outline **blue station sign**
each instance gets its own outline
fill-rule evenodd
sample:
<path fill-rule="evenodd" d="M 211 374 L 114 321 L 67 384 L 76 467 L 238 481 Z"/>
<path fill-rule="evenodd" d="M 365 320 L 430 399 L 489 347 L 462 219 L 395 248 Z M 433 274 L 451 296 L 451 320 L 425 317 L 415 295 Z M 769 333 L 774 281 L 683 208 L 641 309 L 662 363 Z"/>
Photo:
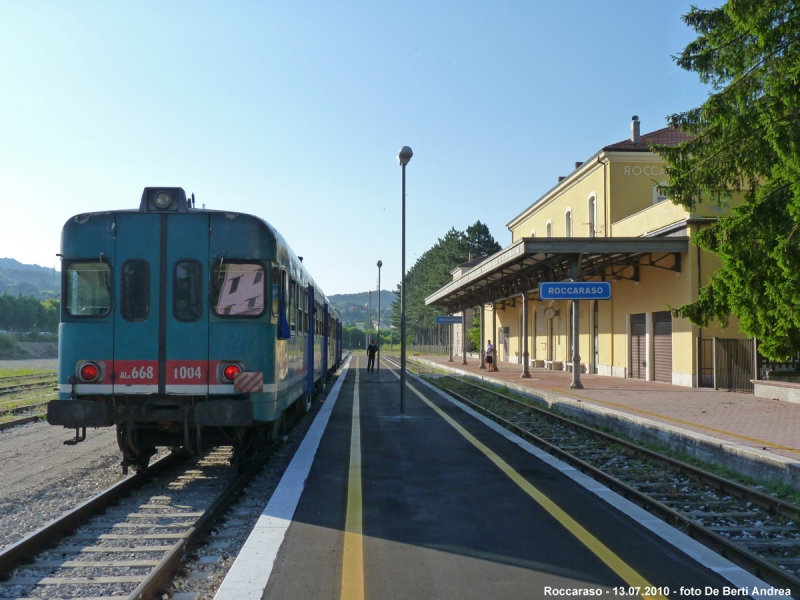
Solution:
<path fill-rule="evenodd" d="M 608 282 L 575 282 L 564 281 L 560 282 L 544 282 L 539 284 L 539 296 L 540 300 L 604 300 L 611 298 L 611 284 Z"/>
<path fill-rule="evenodd" d="M 461 324 L 464 317 L 458 316 L 435 316 L 435 323 L 440 325 L 447 324 Z"/>

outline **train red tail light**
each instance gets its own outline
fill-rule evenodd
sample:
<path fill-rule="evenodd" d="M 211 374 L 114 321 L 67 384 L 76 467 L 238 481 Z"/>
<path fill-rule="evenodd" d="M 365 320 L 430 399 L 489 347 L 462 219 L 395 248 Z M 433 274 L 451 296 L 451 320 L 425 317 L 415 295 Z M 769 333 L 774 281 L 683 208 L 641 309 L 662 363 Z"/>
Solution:
<path fill-rule="evenodd" d="M 83 382 L 90 383 L 97 381 L 100 376 L 101 371 L 98 365 L 94 363 L 88 362 L 81 366 L 79 370 L 79 374 L 80 378 Z"/>
<path fill-rule="evenodd" d="M 242 370 L 240 366 L 236 364 L 228 364 L 223 368 L 222 372 L 223 378 L 229 382 L 233 382 L 238 374 L 242 372 Z"/>

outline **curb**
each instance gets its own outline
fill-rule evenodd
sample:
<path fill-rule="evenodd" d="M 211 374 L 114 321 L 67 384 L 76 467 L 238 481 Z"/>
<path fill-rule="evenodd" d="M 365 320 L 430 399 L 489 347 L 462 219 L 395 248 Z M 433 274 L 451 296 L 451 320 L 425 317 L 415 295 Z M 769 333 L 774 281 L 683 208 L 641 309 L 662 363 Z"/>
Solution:
<path fill-rule="evenodd" d="M 800 461 L 777 455 L 773 453 L 717 438 L 621 411 L 600 406 L 529 386 L 503 381 L 414 356 L 413 360 L 469 378 L 504 387 L 529 397 L 538 404 L 551 409 L 561 414 L 577 418 L 585 422 L 604 427 L 638 441 L 658 444 L 698 459 L 759 480 L 777 480 L 800 490 Z"/>

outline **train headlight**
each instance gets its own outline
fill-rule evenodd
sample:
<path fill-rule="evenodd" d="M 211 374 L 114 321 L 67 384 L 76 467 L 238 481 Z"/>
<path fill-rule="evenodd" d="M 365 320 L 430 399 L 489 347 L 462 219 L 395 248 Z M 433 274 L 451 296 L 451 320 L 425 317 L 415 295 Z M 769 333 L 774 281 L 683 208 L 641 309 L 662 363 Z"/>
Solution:
<path fill-rule="evenodd" d="M 170 194 L 162 191 L 157 194 L 154 200 L 156 205 L 161 209 L 165 209 L 169 207 L 172 202 L 172 198 Z"/>
<path fill-rule="evenodd" d="M 223 379 L 229 382 L 233 382 L 236 376 L 242 372 L 241 367 L 237 364 L 228 364 L 222 369 L 222 373 Z"/>
<path fill-rule="evenodd" d="M 101 369 L 99 365 L 93 362 L 86 362 L 80 366 L 78 370 L 79 379 L 85 383 L 92 383 L 98 381 L 101 376 Z"/>

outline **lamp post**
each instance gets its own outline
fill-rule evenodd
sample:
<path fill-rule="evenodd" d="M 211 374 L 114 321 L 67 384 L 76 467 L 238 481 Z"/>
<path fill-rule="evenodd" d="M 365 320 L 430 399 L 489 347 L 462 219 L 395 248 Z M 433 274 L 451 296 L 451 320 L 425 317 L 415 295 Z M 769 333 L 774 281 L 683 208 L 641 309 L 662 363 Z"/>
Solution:
<path fill-rule="evenodd" d="M 401 195 L 401 246 L 402 250 L 401 271 L 401 361 L 400 384 L 400 411 L 403 416 L 405 412 L 406 365 L 405 297 L 406 293 L 405 284 L 405 175 L 405 169 L 413 155 L 412 149 L 407 146 L 403 146 L 399 152 L 397 157 L 400 165 L 402 174 Z"/>
<path fill-rule="evenodd" d="M 378 273 L 378 308 L 377 331 L 378 342 L 377 363 L 377 367 L 376 369 L 379 374 L 380 368 L 380 353 L 381 343 L 380 324 L 381 312 L 380 308 L 381 300 L 381 293 L 380 278 L 382 263 L 381 259 L 377 261 Z"/>

